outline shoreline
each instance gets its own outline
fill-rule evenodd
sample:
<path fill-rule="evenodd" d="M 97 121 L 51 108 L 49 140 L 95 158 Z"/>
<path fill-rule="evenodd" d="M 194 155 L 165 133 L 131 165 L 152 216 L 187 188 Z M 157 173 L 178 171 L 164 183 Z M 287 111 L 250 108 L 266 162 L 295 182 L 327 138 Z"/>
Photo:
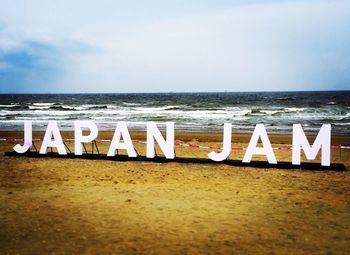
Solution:
<path fill-rule="evenodd" d="M 176 131 L 175 129 L 175 141 L 186 141 L 209 142 L 222 142 L 222 133 L 218 132 L 200 132 Z M 271 134 L 267 133 L 272 144 L 292 144 L 292 134 Z M 332 134 L 331 139 L 332 145 L 350 145 L 350 135 L 342 134 Z M 248 143 L 251 137 L 252 133 L 240 133 L 232 132 L 232 143 Z M 14 131 L 0 130 L 0 138 L 15 138 L 19 139 L 23 138 L 23 131 Z M 129 131 L 130 135 L 132 139 L 145 140 L 146 138 L 146 131 Z M 114 131 L 103 131 L 99 131 L 98 139 L 112 139 L 113 137 Z M 74 138 L 74 131 L 61 131 L 62 138 Z M 33 138 L 42 139 L 46 131 L 33 131 Z M 305 133 L 311 143 L 316 137 L 316 135 Z M 160 132 L 165 135 L 164 131 Z"/>
<path fill-rule="evenodd" d="M 223 132 L 223 124 L 217 128 L 197 128 L 191 129 L 184 127 L 175 127 L 174 131 L 181 133 L 208 133 L 214 134 Z M 292 126 L 287 129 L 271 129 L 265 125 L 266 130 L 269 135 L 286 135 L 291 134 L 293 130 Z M 249 126 L 245 128 L 236 128 L 232 125 L 232 133 L 237 134 L 249 134 L 253 133 L 255 126 Z M 0 127 L 0 132 L 22 132 L 24 127 L 23 123 L 21 126 L 7 127 Z M 335 125 L 331 124 L 332 130 L 331 129 L 332 134 L 336 135 L 345 136 L 350 136 L 349 129 L 341 131 L 334 129 Z M 317 135 L 321 126 L 317 126 L 319 127 L 313 129 L 303 128 L 306 135 Z M 136 127 L 128 126 L 128 132 L 146 132 L 146 125 L 143 127 Z M 98 126 L 99 132 L 114 132 L 116 125 L 111 125 L 110 127 L 106 128 Z M 69 127 L 63 127 L 59 126 L 59 130 L 62 132 L 69 132 L 75 130 L 73 125 Z M 47 126 L 39 129 L 33 127 L 33 132 L 45 132 Z M 165 129 L 165 125 L 158 125 L 158 129 L 163 132 Z"/>
<path fill-rule="evenodd" d="M 206 133 L 198 132 L 194 133 L 184 132 L 177 132 L 175 135 L 175 153 L 177 158 L 190 158 L 194 160 L 208 159 L 208 153 L 212 151 L 221 151 L 223 134 L 219 133 Z M 336 164 L 343 164 L 348 171 L 350 167 L 350 151 L 348 147 L 350 144 L 350 136 L 340 135 L 333 135 L 330 145 L 334 146 L 331 150 L 331 163 Z M 271 134 L 269 137 L 277 161 L 281 163 L 292 161 L 292 153 L 291 149 L 292 143 L 292 135 L 277 135 Z M 232 149 L 227 160 L 242 161 L 252 134 L 237 134 L 233 133 L 231 145 Z M 98 148 L 100 155 L 107 154 L 114 134 L 112 131 L 100 131 L 96 141 L 96 147 L 91 143 L 86 144 L 86 153 L 92 153 Z M 23 132 L 15 131 L 0 131 L 0 139 L 5 139 L 0 142 L 9 154 L 15 145 L 23 143 Z M 131 131 L 130 136 L 133 141 L 133 145 L 138 155 L 142 157 L 146 155 L 146 131 Z M 69 153 L 74 151 L 74 131 L 61 131 L 62 138 Z M 33 145 L 31 151 L 40 149 L 42 140 L 45 132 L 41 131 L 33 131 Z M 301 163 L 315 163 L 316 170 L 321 160 L 321 149 L 314 160 L 307 160 L 304 153 L 301 151 Z M 262 155 L 253 155 L 252 161 L 259 161 L 263 163 L 267 162 L 266 156 Z M 155 149 L 158 156 L 164 156 L 162 151 L 157 144 Z M 312 145 L 316 137 L 307 135 L 310 144 Z M 118 155 L 127 155 L 126 150 L 120 150 Z M 56 148 L 53 148 L 53 152 L 57 152 Z M 164 139 L 166 134 L 162 132 Z M 89 134 L 86 131 L 85 135 Z"/>

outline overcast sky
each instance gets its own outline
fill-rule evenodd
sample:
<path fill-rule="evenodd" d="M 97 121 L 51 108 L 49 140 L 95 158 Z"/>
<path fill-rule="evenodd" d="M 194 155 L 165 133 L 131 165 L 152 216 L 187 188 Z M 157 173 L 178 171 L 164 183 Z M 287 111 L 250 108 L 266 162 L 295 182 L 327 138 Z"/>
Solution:
<path fill-rule="evenodd" d="M 207 0 L 176 0 L 170 1 L 158 0 L 142 1 L 130 0 L 126 1 L 100 0 L 96 1 L 76 0 L 45 1 L 39 0 L 0 0 L 0 93 L 30 93 L 111 92 L 115 93 L 132 92 L 264 91 L 307 90 L 350 90 L 350 1 L 328 0 L 283 1 L 263 0 L 257 1 Z"/>

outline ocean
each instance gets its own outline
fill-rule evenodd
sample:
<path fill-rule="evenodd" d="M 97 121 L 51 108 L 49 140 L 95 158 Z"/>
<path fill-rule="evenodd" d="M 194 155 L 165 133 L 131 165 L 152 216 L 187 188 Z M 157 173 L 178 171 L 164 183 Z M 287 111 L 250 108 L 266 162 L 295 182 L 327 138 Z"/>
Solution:
<path fill-rule="evenodd" d="M 146 93 L 124 94 L 0 94 L 0 130 L 23 130 L 23 120 L 33 120 L 33 130 L 45 130 L 48 120 L 58 120 L 61 130 L 73 130 L 73 120 L 93 120 L 98 126 L 100 130 L 114 130 L 116 121 L 126 121 L 130 130 L 145 130 L 145 123 L 150 120 L 160 124 L 170 121 L 174 122 L 177 130 L 210 132 L 217 131 L 221 132 L 224 123 L 232 123 L 234 132 L 251 132 L 257 123 L 264 123 L 268 133 L 292 133 L 292 124 L 301 123 L 307 133 L 317 133 L 321 125 L 328 123 L 332 124 L 332 133 L 341 134 L 350 134 L 350 91 L 328 92 L 244 92 L 200 93 Z"/>

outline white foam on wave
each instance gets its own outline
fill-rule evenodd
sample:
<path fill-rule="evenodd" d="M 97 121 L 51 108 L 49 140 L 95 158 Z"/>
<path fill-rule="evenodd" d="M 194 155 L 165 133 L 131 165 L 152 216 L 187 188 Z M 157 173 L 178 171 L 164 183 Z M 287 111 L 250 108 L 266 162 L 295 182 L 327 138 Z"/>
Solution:
<path fill-rule="evenodd" d="M 11 108 L 15 107 L 20 106 L 19 104 L 15 104 L 5 105 L 1 104 L 0 107 L 1 108 Z"/>
<path fill-rule="evenodd" d="M 49 106 L 29 106 L 29 109 L 32 110 L 39 110 L 48 109 L 51 107 Z"/>
<path fill-rule="evenodd" d="M 350 126 L 350 122 L 346 123 L 334 123 L 334 125 L 341 126 Z"/>
<path fill-rule="evenodd" d="M 122 102 L 123 105 L 130 106 L 137 106 L 142 104 L 139 103 L 134 103 L 126 102 Z"/>
<path fill-rule="evenodd" d="M 307 108 L 303 108 L 291 107 L 287 107 L 283 109 L 285 109 L 285 111 L 292 112 L 301 112 L 305 110 Z"/>
<path fill-rule="evenodd" d="M 57 103 L 33 103 L 34 106 L 51 106 Z"/>

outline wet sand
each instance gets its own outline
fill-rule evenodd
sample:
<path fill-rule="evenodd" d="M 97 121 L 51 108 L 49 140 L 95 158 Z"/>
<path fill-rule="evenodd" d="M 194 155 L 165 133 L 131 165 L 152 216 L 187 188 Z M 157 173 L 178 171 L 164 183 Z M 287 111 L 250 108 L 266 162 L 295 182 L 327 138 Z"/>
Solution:
<path fill-rule="evenodd" d="M 332 150 L 332 162 L 343 162 L 347 168 L 346 172 L 263 169 L 229 166 L 221 164 L 204 165 L 200 164 L 124 162 L 72 159 L 37 159 L 21 157 L 5 157 L 3 152 L 11 150 L 15 142 L 0 142 L 0 254 L 7 254 L 171 254 L 347 254 L 350 249 L 350 150 Z M 178 132 L 175 140 L 204 145 L 220 145 L 221 134 L 207 134 Z M 205 157 L 209 150 L 181 147 L 176 149 L 177 156 Z M 270 135 L 271 142 L 276 145 L 291 144 L 291 137 L 283 135 Z M 233 146 L 245 146 L 251 135 L 233 134 Z M 350 144 L 350 136 L 332 136 L 332 144 Z M 291 151 L 275 151 L 277 160 L 290 161 Z M 0 137 L 22 137 L 20 132 L 0 132 Z M 145 133 L 133 131 L 132 138 L 143 140 Z M 240 160 L 243 156 L 242 152 L 234 151 L 230 158 Z M 137 151 L 143 155 L 145 151 L 145 144 L 136 144 Z M 99 138 L 112 138 L 112 132 L 102 132 Z M 99 143 L 99 149 L 105 153 L 109 143 Z M 64 137 L 73 137 L 71 133 L 62 132 Z M 42 137 L 41 133 L 35 133 L 33 137 Z M 265 160 L 265 157 L 253 157 L 258 160 Z"/>

